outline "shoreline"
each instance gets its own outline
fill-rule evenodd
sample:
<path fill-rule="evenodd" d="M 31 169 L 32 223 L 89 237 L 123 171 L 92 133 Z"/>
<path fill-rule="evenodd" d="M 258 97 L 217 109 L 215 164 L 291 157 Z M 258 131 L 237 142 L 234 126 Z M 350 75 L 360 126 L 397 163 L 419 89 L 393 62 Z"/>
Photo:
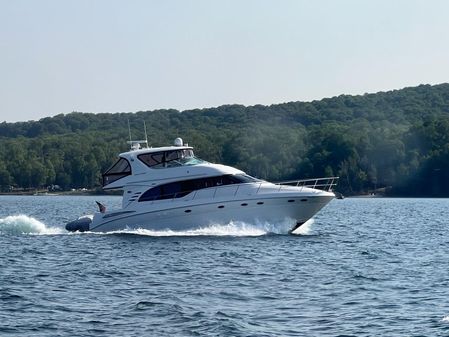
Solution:
<path fill-rule="evenodd" d="M 58 191 L 36 190 L 31 191 L 24 191 L 4 192 L 0 192 L 0 196 L 88 196 L 103 195 L 120 196 L 123 194 L 122 191 L 117 191 L 115 192 L 111 191 L 93 190 L 79 191 L 81 190 L 71 191 Z"/>
<path fill-rule="evenodd" d="M 0 192 L 0 196 L 122 196 L 123 192 L 118 190 L 116 191 L 89 190 L 85 191 L 69 191 L 49 192 L 43 189 L 42 191 Z M 366 195 L 362 194 L 360 195 L 346 195 L 343 199 L 335 198 L 336 200 L 353 199 L 386 199 L 390 198 L 394 199 L 407 198 L 411 199 L 414 198 L 429 198 L 440 199 L 449 198 L 449 196 L 431 196 L 427 195 L 419 196 L 389 195 L 375 194 L 377 195 Z"/>

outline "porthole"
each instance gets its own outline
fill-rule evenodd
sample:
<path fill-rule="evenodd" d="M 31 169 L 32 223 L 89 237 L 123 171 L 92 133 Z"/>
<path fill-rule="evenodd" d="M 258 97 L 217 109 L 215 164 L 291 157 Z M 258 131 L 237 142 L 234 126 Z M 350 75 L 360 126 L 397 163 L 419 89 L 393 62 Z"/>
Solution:
<path fill-rule="evenodd" d="M 307 199 L 301 199 L 301 202 L 307 202 L 309 200 Z"/>
<path fill-rule="evenodd" d="M 261 205 L 265 203 L 264 202 L 257 202 L 257 205 Z"/>
<path fill-rule="evenodd" d="M 226 207 L 223 205 L 219 205 L 218 208 L 222 209 L 222 208 Z"/>
<path fill-rule="evenodd" d="M 246 203 L 242 203 L 241 206 L 247 206 L 249 204 Z"/>
<path fill-rule="evenodd" d="M 295 200 L 291 199 L 287 201 L 290 203 L 295 202 Z"/>
<path fill-rule="evenodd" d="M 189 210 L 185 210 L 185 213 L 190 213 L 192 211 L 188 209 Z"/>

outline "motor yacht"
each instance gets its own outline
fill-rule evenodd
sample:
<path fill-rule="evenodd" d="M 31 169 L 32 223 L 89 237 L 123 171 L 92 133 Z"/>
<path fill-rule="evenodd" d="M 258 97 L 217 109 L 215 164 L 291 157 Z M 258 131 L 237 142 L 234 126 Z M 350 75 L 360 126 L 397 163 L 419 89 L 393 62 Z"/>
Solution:
<path fill-rule="evenodd" d="M 266 223 L 275 224 L 288 222 L 292 232 L 312 217 L 336 196 L 332 191 L 336 183 L 337 177 L 292 181 L 276 184 L 255 178 L 236 168 L 207 162 L 195 156 L 192 147 L 184 144 L 181 138 L 177 138 L 173 146 L 159 147 L 149 147 L 147 141 L 130 141 L 131 149 L 127 152 L 120 154 L 118 159 L 102 176 L 104 190 L 123 190 L 122 209 L 110 210 L 98 202 L 100 210 L 91 216 L 84 216 L 67 224 L 66 229 L 70 231 L 108 232 L 129 229 L 167 230 L 180 231 L 196 229 L 218 224 L 227 224 L 237 221 L 248 223 Z"/>

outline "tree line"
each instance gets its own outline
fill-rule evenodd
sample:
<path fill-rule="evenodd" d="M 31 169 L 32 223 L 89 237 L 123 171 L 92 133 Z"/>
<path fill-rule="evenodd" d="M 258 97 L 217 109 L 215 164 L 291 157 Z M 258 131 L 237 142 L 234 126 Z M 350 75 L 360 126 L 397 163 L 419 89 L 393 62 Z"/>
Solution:
<path fill-rule="evenodd" d="M 434 86 L 426 85 L 387 92 L 354 96 L 346 95 L 309 102 L 292 102 L 267 106 L 226 105 L 215 108 L 189 110 L 185 111 L 168 110 L 141 111 L 134 113 L 109 113 L 97 114 L 74 112 L 27 122 L 12 123 L 0 122 L 0 188 L 4 191 L 12 188 L 41 188 L 57 184 L 63 188 L 99 188 L 101 175 L 115 160 L 118 153 L 127 151 L 128 120 L 133 138 L 143 138 L 143 120 L 147 124 L 150 146 L 170 145 L 175 137 L 181 137 L 195 148 L 196 154 L 203 159 L 235 166 L 257 177 L 274 181 L 325 176 L 340 176 L 338 190 L 348 195 L 377 192 L 405 196 L 449 196 L 449 83 Z"/>

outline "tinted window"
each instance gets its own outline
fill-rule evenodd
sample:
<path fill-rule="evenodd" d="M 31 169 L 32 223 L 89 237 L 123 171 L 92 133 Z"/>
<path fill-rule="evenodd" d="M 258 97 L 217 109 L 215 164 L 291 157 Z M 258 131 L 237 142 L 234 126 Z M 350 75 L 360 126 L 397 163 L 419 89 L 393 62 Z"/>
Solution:
<path fill-rule="evenodd" d="M 190 149 L 183 149 L 181 150 L 174 150 L 162 152 L 151 153 L 147 153 L 138 155 L 138 159 L 148 166 L 156 169 L 158 168 L 173 167 L 185 165 L 192 165 L 197 164 L 203 161 L 199 159 L 194 157 L 193 151 Z"/>
<path fill-rule="evenodd" d="M 121 158 L 108 170 L 107 170 L 105 174 L 109 174 L 124 173 L 131 172 L 131 169 L 129 164 L 127 160 L 123 158 Z"/>
<path fill-rule="evenodd" d="M 166 162 L 179 159 L 180 157 L 181 159 L 181 151 L 172 151 L 170 152 L 166 152 L 165 155 L 165 160 Z"/>
<path fill-rule="evenodd" d="M 139 201 L 147 201 L 156 200 L 160 199 L 161 193 L 161 187 L 159 186 L 147 190 L 140 198 Z"/>
<path fill-rule="evenodd" d="M 103 186 L 107 185 L 119 179 L 129 175 L 131 174 L 131 168 L 129 163 L 126 159 L 122 158 L 120 158 L 116 163 L 103 174 Z"/>
<path fill-rule="evenodd" d="M 174 182 L 176 183 L 173 183 L 162 185 L 162 193 L 163 199 L 176 197 L 180 197 L 176 195 L 180 192 L 181 192 L 181 184 L 178 182 Z"/>
<path fill-rule="evenodd" d="M 260 180 L 258 179 L 245 174 L 241 174 L 237 175 L 229 176 L 237 183 L 244 183 L 259 182 Z"/>
<path fill-rule="evenodd" d="M 177 198 L 185 196 L 193 191 L 212 187 L 216 187 L 233 184 L 253 182 L 258 180 L 252 177 L 244 175 L 225 175 L 222 176 L 203 178 L 170 183 L 161 185 L 153 188 L 143 193 L 139 200 L 140 201 L 157 200 Z"/>
<path fill-rule="evenodd" d="M 138 155 L 139 160 L 140 160 L 147 165 L 147 166 L 152 167 L 159 165 L 162 166 L 162 165 L 164 161 L 164 152 L 159 152 L 157 153 L 150 153 Z"/>
<path fill-rule="evenodd" d="M 150 167 L 157 164 L 159 162 L 157 162 L 153 159 L 151 154 L 143 154 L 138 156 L 139 160 L 140 160 L 148 166 L 150 166 Z"/>

